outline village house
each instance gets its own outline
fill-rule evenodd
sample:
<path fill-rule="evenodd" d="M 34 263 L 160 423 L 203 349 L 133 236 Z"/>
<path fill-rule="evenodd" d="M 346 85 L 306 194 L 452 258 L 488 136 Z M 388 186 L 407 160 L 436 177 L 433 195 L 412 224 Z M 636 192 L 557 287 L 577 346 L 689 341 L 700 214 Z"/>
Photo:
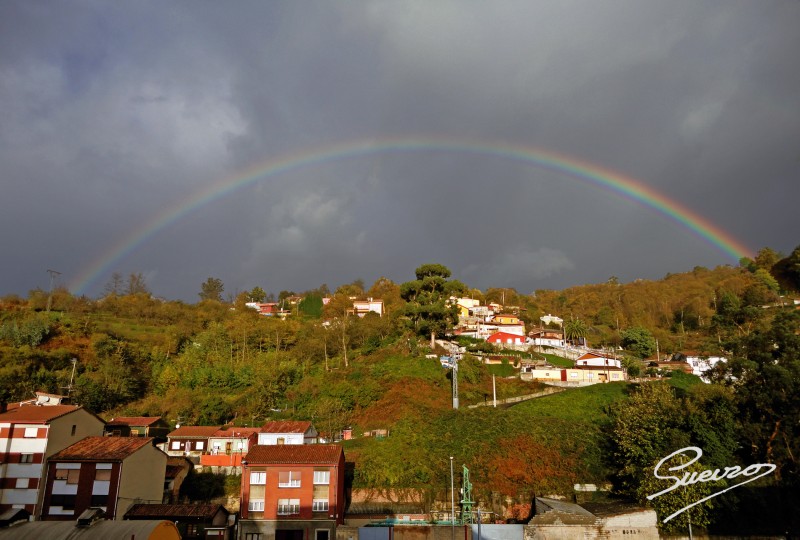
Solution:
<path fill-rule="evenodd" d="M 201 455 L 207 452 L 209 447 L 209 439 L 220 430 L 220 426 L 181 426 L 167 435 L 166 453 L 171 456 L 185 456 L 190 459 L 196 464 L 199 464 Z"/>
<path fill-rule="evenodd" d="M 353 314 L 362 318 L 369 313 L 376 313 L 377 315 L 382 317 L 385 312 L 384 309 L 384 302 L 380 299 L 374 299 L 370 297 L 366 300 L 353 300 L 353 309 L 348 311 L 349 314 Z"/>
<path fill-rule="evenodd" d="M 621 360 L 607 354 L 594 351 L 590 351 L 583 354 L 575 360 L 575 365 L 580 366 L 611 367 L 622 368 Z"/>
<path fill-rule="evenodd" d="M 344 479 L 345 459 L 342 447 L 334 444 L 255 445 L 245 457 L 241 488 L 241 515 L 239 523 L 239 538 L 250 540 L 334 540 L 336 536 L 336 526 L 344 524 Z"/>
<path fill-rule="evenodd" d="M 114 417 L 104 426 L 104 434 L 108 436 L 139 437 L 151 437 L 155 438 L 157 443 L 167 441 L 167 435 L 171 430 L 169 424 L 160 417 Z"/>
<path fill-rule="evenodd" d="M 527 341 L 525 337 L 520 335 L 503 332 L 496 332 L 487 338 L 487 342 L 498 348 L 512 349 L 519 350 L 527 348 Z"/>
<path fill-rule="evenodd" d="M 531 345 L 539 347 L 563 348 L 565 344 L 563 331 L 561 329 L 543 328 L 537 328 L 530 331 L 528 335 Z"/>
<path fill-rule="evenodd" d="M 183 540 L 230 540 L 232 528 L 229 524 L 230 513 L 220 504 L 134 504 L 124 515 L 124 520 L 166 520 L 174 522 Z"/>
<path fill-rule="evenodd" d="M 491 323 L 496 326 L 497 330 L 505 333 L 518 335 L 523 337 L 526 335 L 524 322 L 523 324 L 516 315 L 506 314 L 497 314 L 491 319 Z"/>
<path fill-rule="evenodd" d="M 0 414 L 0 508 L 0 512 L 14 508 L 23 508 L 32 515 L 37 515 L 41 506 L 43 475 L 47 458 L 85 437 L 102 435 L 104 423 L 100 418 L 83 408 L 71 405 L 52 405 L 48 406 L 22 405 Z"/>
<path fill-rule="evenodd" d="M 258 434 L 258 445 L 292 445 L 313 444 L 318 442 L 318 433 L 310 421 L 271 421 L 264 424 Z"/>
<path fill-rule="evenodd" d="M 240 468 L 243 456 L 248 452 L 250 447 L 256 444 L 260 428 L 228 426 L 215 431 L 209 438 L 208 452 L 200 456 L 200 466 Z"/>
<path fill-rule="evenodd" d="M 47 462 L 40 520 L 72 520 L 89 508 L 102 508 L 107 519 L 121 520 L 124 514 L 135 501 L 157 503 L 162 501 L 167 458 L 166 454 L 154 446 L 154 439 L 147 437 L 108 437 L 99 436 L 85 438 L 50 457 Z"/>

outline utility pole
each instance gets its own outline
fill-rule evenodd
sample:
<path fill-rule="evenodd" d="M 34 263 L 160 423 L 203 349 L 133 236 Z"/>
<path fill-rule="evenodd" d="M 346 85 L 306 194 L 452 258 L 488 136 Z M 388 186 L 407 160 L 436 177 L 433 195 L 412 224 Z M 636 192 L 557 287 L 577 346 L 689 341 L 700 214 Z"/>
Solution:
<path fill-rule="evenodd" d="M 452 383 L 452 393 L 453 409 L 459 409 L 458 383 L 458 358 L 455 354 L 452 358 L 452 362 L 453 366 L 451 371 Z"/>
<path fill-rule="evenodd" d="M 454 494 L 454 490 L 453 467 L 453 456 L 450 456 L 450 469 L 451 491 L 451 534 L 452 540 L 455 540 L 455 517 Z"/>
<path fill-rule="evenodd" d="M 50 312 L 51 309 L 53 292 L 55 277 L 62 273 L 54 270 L 48 269 L 47 271 L 50 275 L 50 287 L 47 304 L 46 309 L 47 312 Z"/>

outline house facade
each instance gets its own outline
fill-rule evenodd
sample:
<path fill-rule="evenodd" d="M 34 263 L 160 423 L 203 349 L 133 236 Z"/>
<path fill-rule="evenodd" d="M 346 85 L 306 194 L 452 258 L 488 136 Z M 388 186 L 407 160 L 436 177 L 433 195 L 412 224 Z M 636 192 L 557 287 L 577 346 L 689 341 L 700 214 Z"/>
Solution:
<path fill-rule="evenodd" d="M 364 317 L 368 313 L 372 312 L 382 317 L 385 312 L 384 309 L 384 304 L 382 300 L 378 299 L 369 298 L 366 300 L 355 300 L 353 303 L 352 313 L 360 317 Z"/>
<path fill-rule="evenodd" d="M 525 336 L 503 332 L 496 332 L 487 338 L 487 342 L 499 348 L 515 349 L 527 347 L 526 341 L 527 341 Z"/>
<path fill-rule="evenodd" d="M 202 454 L 208 451 L 209 447 L 209 439 L 220 430 L 220 426 L 181 426 L 167 435 L 166 453 L 171 456 L 185 456 L 191 459 L 197 464 Z"/>
<path fill-rule="evenodd" d="M 336 536 L 336 526 L 344 524 L 344 479 L 345 459 L 342 447 L 334 444 L 315 444 L 311 445 L 255 445 L 245 457 L 242 479 L 239 536 L 240 540 L 333 540 Z"/>
<path fill-rule="evenodd" d="M 154 446 L 154 439 L 147 437 L 87 437 L 50 457 L 47 462 L 40 519 L 54 521 L 73 520 L 90 507 L 98 507 L 104 510 L 106 519 L 120 520 L 134 502 L 162 503 L 164 482 L 167 460 L 166 454 Z"/>
<path fill-rule="evenodd" d="M 621 360 L 605 354 L 597 352 L 591 352 L 591 351 L 582 355 L 576 359 L 575 364 L 577 366 L 613 367 L 620 368 L 622 367 Z"/>
<path fill-rule="evenodd" d="M 99 418 L 81 407 L 69 405 L 56 405 L 46 406 L 24 405 L 0 414 L 0 512 L 13 508 L 23 508 L 32 515 L 38 515 L 41 506 L 43 475 L 47 458 L 86 437 L 102 435 L 104 422 Z"/>
<path fill-rule="evenodd" d="M 559 329 L 537 328 L 538 329 L 531 330 L 528 335 L 530 339 L 531 344 L 535 346 L 545 347 L 560 348 L 564 347 L 565 343 L 564 342 L 563 332 Z"/>
<path fill-rule="evenodd" d="M 313 444 L 318 442 L 318 432 L 309 421 L 271 421 L 263 425 L 258 434 L 258 445 L 290 445 Z"/>
<path fill-rule="evenodd" d="M 200 456 L 200 465 L 204 466 L 227 467 L 240 467 L 243 457 L 256 442 L 260 428 L 237 427 L 233 426 L 218 430 L 209 437 L 208 451 Z"/>

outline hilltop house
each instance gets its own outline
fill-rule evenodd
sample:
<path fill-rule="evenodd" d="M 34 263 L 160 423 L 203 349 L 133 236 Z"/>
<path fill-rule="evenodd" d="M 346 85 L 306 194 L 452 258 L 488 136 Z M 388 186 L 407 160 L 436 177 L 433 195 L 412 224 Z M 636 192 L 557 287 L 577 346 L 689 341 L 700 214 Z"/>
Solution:
<path fill-rule="evenodd" d="M 589 351 L 576 359 L 575 363 L 576 367 L 581 366 L 611 367 L 622 368 L 621 360 L 603 353 L 593 351 Z"/>
<path fill-rule="evenodd" d="M 232 467 L 240 468 L 243 457 L 256 442 L 260 428 L 255 428 L 230 426 L 218 430 L 209 436 L 208 452 L 200 456 L 200 465 L 205 466 Z"/>
<path fill-rule="evenodd" d="M 185 456 L 191 459 L 195 464 L 199 463 L 200 457 L 203 453 L 206 453 L 209 447 L 209 439 L 220 430 L 220 426 L 181 426 L 167 435 L 167 454 L 171 456 Z"/>

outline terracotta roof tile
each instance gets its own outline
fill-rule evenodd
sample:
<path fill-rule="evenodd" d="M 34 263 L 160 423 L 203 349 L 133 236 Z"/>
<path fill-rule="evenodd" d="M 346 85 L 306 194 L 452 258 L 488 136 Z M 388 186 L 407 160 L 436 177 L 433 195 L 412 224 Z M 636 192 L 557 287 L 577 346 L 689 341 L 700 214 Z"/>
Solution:
<path fill-rule="evenodd" d="M 125 514 L 125 518 L 138 517 L 157 519 L 162 519 L 176 517 L 181 517 L 186 518 L 191 517 L 212 519 L 221 509 L 228 513 L 223 506 L 218 504 L 133 504 Z"/>
<path fill-rule="evenodd" d="M 268 422 L 259 430 L 263 433 L 305 433 L 308 429 L 312 427 L 311 422 L 307 421 L 271 421 L 273 422 Z"/>
<path fill-rule="evenodd" d="M 254 445 L 244 459 L 252 465 L 257 464 L 336 464 L 343 453 L 342 446 L 333 444 L 305 444 L 303 445 Z"/>
<path fill-rule="evenodd" d="M 57 405 L 47 406 L 25 405 L 0 414 L 0 423 L 17 423 L 46 424 L 57 418 L 75 411 L 82 407 L 71 405 Z"/>
<path fill-rule="evenodd" d="M 169 433 L 167 437 L 174 438 L 184 438 L 209 437 L 214 435 L 220 428 L 220 426 L 181 426 L 181 427 Z"/>
<path fill-rule="evenodd" d="M 248 437 L 261 431 L 261 428 L 237 427 L 229 427 L 231 428 L 217 430 L 212 436 L 215 438 L 223 438 L 227 437 L 234 438 Z"/>
<path fill-rule="evenodd" d="M 149 426 L 161 420 L 161 417 L 114 417 L 106 424 L 110 426 L 116 425 L 139 426 Z"/>
<path fill-rule="evenodd" d="M 154 438 L 148 437 L 135 438 L 123 437 L 107 437 L 96 436 L 87 437 L 52 456 L 52 461 L 117 461 L 125 459 L 145 446 L 152 446 Z"/>

